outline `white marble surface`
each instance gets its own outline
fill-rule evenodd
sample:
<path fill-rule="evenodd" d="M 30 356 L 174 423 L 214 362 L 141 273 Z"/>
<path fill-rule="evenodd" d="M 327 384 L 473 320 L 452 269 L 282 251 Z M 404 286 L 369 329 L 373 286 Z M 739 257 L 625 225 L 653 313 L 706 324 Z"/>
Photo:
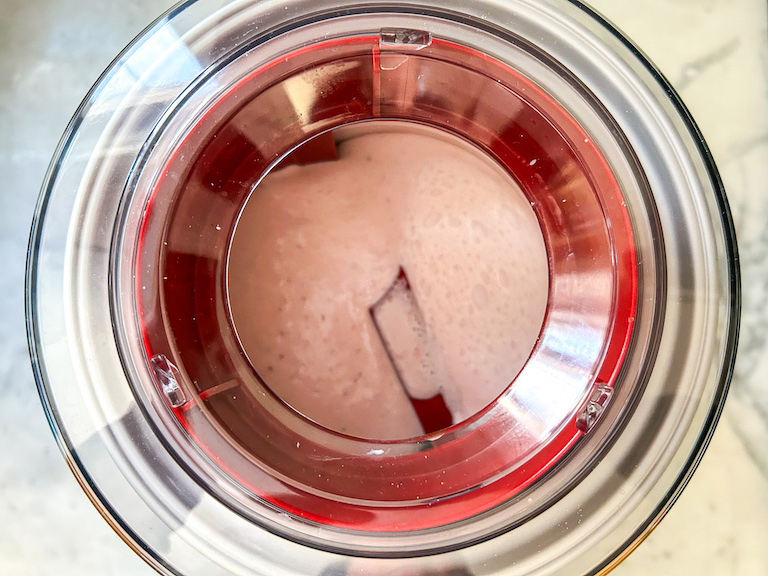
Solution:
<path fill-rule="evenodd" d="M 598 0 L 592 4 L 637 42 L 677 88 L 701 127 L 722 172 L 737 225 L 743 269 L 744 299 L 742 338 L 733 387 L 713 442 L 692 482 L 660 527 L 613 573 L 619 576 L 658 574 L 710 576 L 763 576 L 768 574 L 768 373 L 768 126 L 768 42 L 766 38 L 766 0 Z M 105 1 L 101 0 L 0 0 L 0 193 L 0 395 L 0 575 L 27 576 L 50 575 L 148 575 L 154 573 L 126 547 L 101 518 L 78 487 L 58 451 L 38 399 L 26 352 L 22 288 L 26 241 L 38 190 L 58 139 L 80 99 L 117 52 L 155 16 L 167 8 L 168 0 Z"/>
<path fill-rule="evenodd" d="M 646 0 L 632 3 L 601 0 L 592 4 L 631 37 L 671 81 L 695 117 L 715 158 L 724 181 L 737 229 L 742 267 L 743 297 L 742 331 L 734 379 L 725 410 L 714 439 L 690 485 L 662 523 L 629 559 L 613 572 L 619 576 L 655 574 L 696 574 L 700 576 L 756 576 L 768 574 L 768 368 L 768 188 L 768 42 L 765 35 L 768 9 L 764 0 Z"/>

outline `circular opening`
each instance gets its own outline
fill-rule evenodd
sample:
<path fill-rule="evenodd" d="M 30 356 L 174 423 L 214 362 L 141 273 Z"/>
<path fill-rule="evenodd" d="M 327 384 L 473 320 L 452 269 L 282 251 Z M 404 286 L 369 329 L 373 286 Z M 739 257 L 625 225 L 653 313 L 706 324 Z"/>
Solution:
<path fill-rule="evenodd" d="M 619 187 L 599 149 L 563 107 L 517 71 L 474 50 L 412 30 L 382 31 L 381 35 L 350 37 L 306 46 L 254 71 L 244 64 L 241 79 L 194 112 L 192 120 L 152 148 L 153 155 L 167 154 L 151 188 L 138 236 L 136 271 L 137 312 L 146 350 L 161 396 L 189 437 L 240 490 L 307 520 L 355 530 L 400 531 L 434 527 L 469 518 L 509 499 L 548 472 L 593 425 L 607 403 L 631 335 L 636 301 L 637 275 L 631 227 Z"/>
<path fill-rule="evenodd" d="M 348 126 L 316 136 L 289 154 L 260 181 L 246 203 L 234 231 L 226 270 L 232 322 L 246 355 L 265 384 L 292 408 L 322 426 L 359 438 L 394 440 L 423 436 L 459 423 L 491 404 L 514 379 L 530 355 L 541 330 L 548 294 L 548 261 L 537 218 L 520 187 L 490 157 L 459 138 L 438 129 L 396 121 L 377 121 Z"/>

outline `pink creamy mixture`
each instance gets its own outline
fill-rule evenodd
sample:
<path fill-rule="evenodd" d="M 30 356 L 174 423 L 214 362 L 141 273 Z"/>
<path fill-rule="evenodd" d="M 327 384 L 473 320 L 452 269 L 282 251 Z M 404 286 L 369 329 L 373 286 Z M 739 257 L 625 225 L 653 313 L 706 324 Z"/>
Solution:
<path fill-rule="evenodd" d="M 458 139 L 436 133 L 391 130 L 356 136 L 338 143 L 338 160 L 284 168 L 265 177 L 247 202 L 233 238 L 228 277 L 231 312 L 238 335 L 251 363 L 274 392 L 299 412 L 325 426 L 350 435 L 385 440 L 420 436 L 424 431 L 409 398 L 427 399 L 440 393 L 456 424 L 488 405 L 509 385 L 526 361 L 538 337 L 546 307 L 548 287 L 547 256 L 536 217 L 519 186 L 492 161 Z"/>

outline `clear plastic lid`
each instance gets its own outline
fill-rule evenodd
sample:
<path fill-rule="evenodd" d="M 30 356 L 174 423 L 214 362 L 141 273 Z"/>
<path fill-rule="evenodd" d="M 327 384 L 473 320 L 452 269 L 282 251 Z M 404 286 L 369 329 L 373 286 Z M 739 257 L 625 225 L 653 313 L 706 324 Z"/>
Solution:
<path fill-rule="evenodd" d="M 66 138 L 47 184 L 31 245 L 29 286 L 30 333 L 43 395 L 60 439 L 105 515 L 160 570 L 189 574 L 381 574 L 418 568 L 423 574 L 588 572 L 608 565 L 636 542 L 674 499 L 704 448 L 719 413 L 734 352 L 738 304 L 738 278 L 732 228 L 717 174 L 691 120 L 654 70 L 599 18 L 567 3 L 349 5 L 198 2 L 181 6 L 139 38 L 92 91 Z"/>

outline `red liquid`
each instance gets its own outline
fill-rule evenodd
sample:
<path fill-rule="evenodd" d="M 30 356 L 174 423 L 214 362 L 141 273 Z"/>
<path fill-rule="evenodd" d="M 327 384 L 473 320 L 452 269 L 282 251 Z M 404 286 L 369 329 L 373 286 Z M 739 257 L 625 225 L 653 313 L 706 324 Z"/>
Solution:
<path fill-rule="evenodd" d="M 430 398 L 424 399 L 420 399 L 409 396 L 411 403 L 426 434 L 430 434 L 449 427 L 454 424 L 452 416 L 441 393 Z"/>

